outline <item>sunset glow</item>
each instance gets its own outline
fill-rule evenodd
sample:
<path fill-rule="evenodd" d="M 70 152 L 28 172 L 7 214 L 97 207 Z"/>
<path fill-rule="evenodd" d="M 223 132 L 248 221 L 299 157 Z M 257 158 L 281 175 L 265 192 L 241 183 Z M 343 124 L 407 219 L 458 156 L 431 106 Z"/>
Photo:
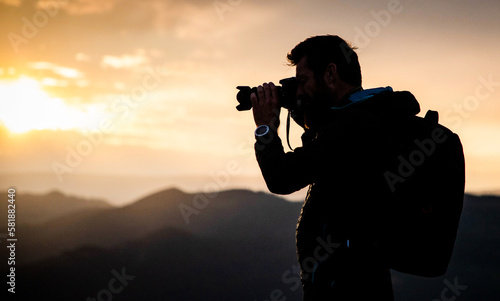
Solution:
<path fill-rule="evenodd" d="M 236 86 L 255 86 L 295 75 L 295 68 L 287 64 L 286 55 L 295 45 L 311 36 L 328 34 L 339 35 L 358 49 L 364 89 L 390 86 L 396 91 L 410 91 L 420 103 L 420 117 L 430 110 L 439 111 L 439 121 L 461 137 L 466 157 L 466 191 L 473 193 L 500 193 L 500 60 L 497 53 L 500 48 L 500 6 L 498 1 L 481 0 L 475 1 L 344 0 L 292 1 L 178 1 L 150 0 L 26 1 L 0 0 L 0 34 L 3 38 L 0 55 L 0 163 L 6 186 L 17 185 L 25 190 L 56 190 L 102 197 L 120 204 L 131 201 L 138 195 L 167 186 L 175 186 L 193 192 L 203 190 L 213 175 L 225 172 L 228 162 L 236 162 L 242 173 L 229 179 L 225 188 L 246 188 L 267 191 L 253 150 L 255 123 L 251 112 L 236 112 Z M 85 180 L 126 175 L 137 181 L 125 186 L 116 179 L 117 189 Z M 289 141 L 294 148 L 301 145 L 302 128 L 292 122 Z M 286 110 L 282 110 L 280 137 L 286 142 Z M 52 167 L 54 162 L 65 166 L 62 181 Z M 306 191 L 302 191 L 290 199 L 303 200 Z M 156 182 L 146 177 L 162 178 Z M 19 180 L 11 181 L 19 173 Z"/>
<path fill-rule="evenodd" d="M 89 113 L 67 105 L 62 99 L 52 97 L 43 90 L 37 81 L 28 77 L 22 77 L 13 81 L 4 81 L 0 82 L 0 95 L 2 95 L 0 102 L 0 122 L 4 124 L 12 133 L 24 133 L 33 130 L 67 130 L 80 128 L 89 125 Z"/>

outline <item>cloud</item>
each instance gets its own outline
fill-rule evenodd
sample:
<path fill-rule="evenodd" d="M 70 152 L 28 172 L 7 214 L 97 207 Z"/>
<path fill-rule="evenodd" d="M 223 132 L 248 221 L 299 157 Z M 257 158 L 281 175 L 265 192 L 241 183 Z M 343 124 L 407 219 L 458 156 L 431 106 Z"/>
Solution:
<path fill-rule="evenodd" d="M 101 66 L 105 68 L 109 67 L 117 69 L 129 68 L 136 67 L 148 64 L 150 60 L 146 53 L 144 49 L 139 49 L 133 54 L 125 54 L 120 56 L 116 56 L 108 55 L 104 56 L 101 61 Z"/>
<path fill-rule="evenodd" d="M 91 60 L 91 56 L 90 56 L 87 54 L 80 52 L 75 55 L 75 58 L 77 61 L 88 62 Z"/>
<path fill-rule="evenodd" d="M 7 4 L 5 5 L 15 6 L 17 7 L 21 5 L 22 1 L 20 0 L 0 0 L 0 3 Z"/>
<path fill-rule="evenodd" d="M 43 61 L 41 62 L 36 62 L 30 63 L 29 62 L 28 67 L 34 70 L 47 70 L 51 71 L 56 74 L 66 78 L 75 79 L 81 78 L 84 77 L 84 74 L 78 70 L 73 68 L 65 67 L 57 65 L 58 64 Z"/>
<path fill-rule="evenodd" d="M 69 15 L 78 15 L 97 14 L 101 14 L 106 13 L 113 10 L 117 3 L 123 0 L 108 0 L 104 1 L 96 0 L 77 0 L 67 1 L 45 0 L 39 0 L 36 6 L 42 9 L 51 6 L 57 5 L 57 6 L 61 5 L 61 9 L 65 10 Z"/>

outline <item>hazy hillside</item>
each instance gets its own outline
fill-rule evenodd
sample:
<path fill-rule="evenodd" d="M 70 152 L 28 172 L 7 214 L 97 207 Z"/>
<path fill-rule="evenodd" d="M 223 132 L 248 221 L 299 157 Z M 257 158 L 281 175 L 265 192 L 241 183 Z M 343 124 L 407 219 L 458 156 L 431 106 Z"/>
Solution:
<path fill-rule="evenodd" d="M 69 296 L 76 298 L 92 297 L 108 283 L 112 269 L 120 270 L 122 266 L 138 277 L 128 289 L 129 293 L 115 299 L 117 300 L 164 300 L 164 296 L 172 296 L 176 300 L 197 300 L 205 296 L 215 296 L 224 300 L 244 299 L 246 295 L 263 300 L 274 290 L 281 287 L 290 291 L 290 283 L 285 284 L 281 279 L 283 273 L 296 263 L 294 232 L 301 204 L 291 203 L 272 195 L 242 190 L 223 191 L 209 201 L 208 205 L 186 223 L 179 209 L 179 204 L 191 205 L 196 195 L 187 194 L 173 188 L 144 198 L 128 206 L 94 214 L 85 212 L 54 220 L 37 227 L 23 227 L 23 242 L 20 246 L 20 258 L 41 259 L 52 253 L 54 257 L 19 267 L 25 271 L 20 279 L 25 279 L 30 292 L 45 291 L 56 283 L 71 283 L 72 291 L 51 289 L 45 294 L 57 300 L 65 299 Z M 290 276 L 296 297 L 301 292 L 297 287 L 298 275 Z M 59 252 L 72 248 L 78 249 L 56 256 Z M 43 277 L 48 272 L 52 277 Z"/>
<path fill-rule="evenodd" d="M 120 271 L 124 267 L 127 275 L 136 277 L 124 288 L 123 293 L 113 295 L 113 300 L 265 300 L 273 290 L 279 288 L 289 291 L 290 300 L 300 300 L 300 290 L 295 290 L 294 299 L 289 289 L 290 285 L 284 284 L 281 279 L 282 273 L 287 269 L 292 267 L 296 259 L 293 249 L 293 241 L 286 244 L 275 242 L 265 237 L 259 240 L 245 239 L 207 239 L 168 227 L 133 243 L 109 250 L 87 247 L 22 269 L 26 272 L 19 278 L 20 283 L 26 281 L 26 285 L 23 289 L 30 293 L 23 295 L 36 298 L 43 291 L 45 296 L 55 300 L 84 300 L 88 297 L 96 298 L 99 291 L 107 288 L 108 283 L 113 276 L 111 270 Z M 50 270 L 51 277 L 45 277 Z"/>
<path fill-rule="evenodd" d="M 82 245 L 94 245 L 104 247 L 109 247 L 122 243 L 140 238 L 150 233 L 166 227 L 178 228 L 194 234 L 199 234 L 208 237 L 249 237 L 256 238 L 266 235 L 279 241 L 283 239 L 293 240 L 296 221 L 300 210 L 300 204 L 292 203 L 268 194 L 239 190 L 220 192 L 215 198 L 207 198 L 210 202 L 197 214 L 191 215 L 187 224 L 178 206 L 184 204 L 195 209 L 193 202 L 197 195 L 187 194 L 175 189 L 170 189 L 153 194 L 125 207 L 106 210 L 83 211 L 53 220 L 41 225 L 23 227 L 17 230 L 22 234 L 24 244 L 20 248 L 21 262 L 33 261 L 58 254 L 62 251 L 72 249 Z"/>
<path fill-rule="evenodd" d="M 99 210 L 112 208 L 112 206 L 101 200 L 93 200 L 85 199 L 73 196 L 69 196 L 56 191 L 41 195 L 27 194 L 18 192 L 16 195 L 16 217 L 18 225 L 25 225 L 23 224 L 36 225 L 41 224 L 57 218 L 66 216 L 73 213 L 85 210 Z M 1 220 L 6 219 L 7 206 L 0 206 L 0 212 Z M 2 190 L 7 192 L 7 189 Z"/>
<path fill-rule="evenodd" d="M 53 220 L 37 227 L 22 226 L 23 236 L 19 243 L 20 257 L 33 256 L 41 260 L 18 266 L 19 290 L 25 298 L 35 298 L 41 295 L 54 300 L 87 300 L 105 292 L 111 279 L 123 272 L 132 278 L 120 292 L 112 295 L 112 300 L 270 300 L 271 296 L 278 300 L 301 300 L 301 289 L 298 285 L 297 265 L 294 242 L 294 231 L 301 204 L 287 202 L 273 195 L 242 190 L 223 191 L 215 196 L 186 223 L 179 209 L 180 204 L 193 205 L 193 200 L 201 195 L 186 194 L 174 188 L 150 195 L 126 207 L 94 212 L 86 211 Z M 479 197 L 467 195 L 454 254 L 447 274 L 438 278 L 420 278 L 393 272 L 393 280 L 396 299 L 402 301 L 441 300 L 443 289 L 447 298 L 457 297 L 456 300 L 500 300 L 500 263 L 497 256 L 500 245 L 500 197 Z M 465 288 L 454 295 L 445 283 L 457 283 Z M 101 299 L 106 300 L 106 294 Z"/>

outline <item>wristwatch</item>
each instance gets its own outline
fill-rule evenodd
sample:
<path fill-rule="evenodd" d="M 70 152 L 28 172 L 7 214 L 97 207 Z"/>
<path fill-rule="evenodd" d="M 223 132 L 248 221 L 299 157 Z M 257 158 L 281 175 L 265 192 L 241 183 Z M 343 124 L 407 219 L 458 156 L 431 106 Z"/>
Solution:
<path fill-rule="evenodd" d="M 257 137 L 261 137 L 265 135 L 269 132 L 269 126 L 265 125 L 260 125 L 255 131 L 255 136 Z"/>

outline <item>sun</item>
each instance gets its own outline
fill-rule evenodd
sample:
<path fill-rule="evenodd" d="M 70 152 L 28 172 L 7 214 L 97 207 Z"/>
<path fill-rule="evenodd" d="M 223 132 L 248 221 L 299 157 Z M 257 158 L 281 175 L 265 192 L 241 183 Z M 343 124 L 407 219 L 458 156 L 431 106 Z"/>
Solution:
<path fill-rule="evenodd" d="M 28 77 L 21 77 L 12 81 L 0 81 L 0 121 L 10 132 L 19 134 L 28 132 L 32 130 L 67 130 L 80 128 L 88 125 L 89 119 L 89 113 L 68 105 L 62 99 L 52 97 L 44 91 L 38 81 Z"/>

